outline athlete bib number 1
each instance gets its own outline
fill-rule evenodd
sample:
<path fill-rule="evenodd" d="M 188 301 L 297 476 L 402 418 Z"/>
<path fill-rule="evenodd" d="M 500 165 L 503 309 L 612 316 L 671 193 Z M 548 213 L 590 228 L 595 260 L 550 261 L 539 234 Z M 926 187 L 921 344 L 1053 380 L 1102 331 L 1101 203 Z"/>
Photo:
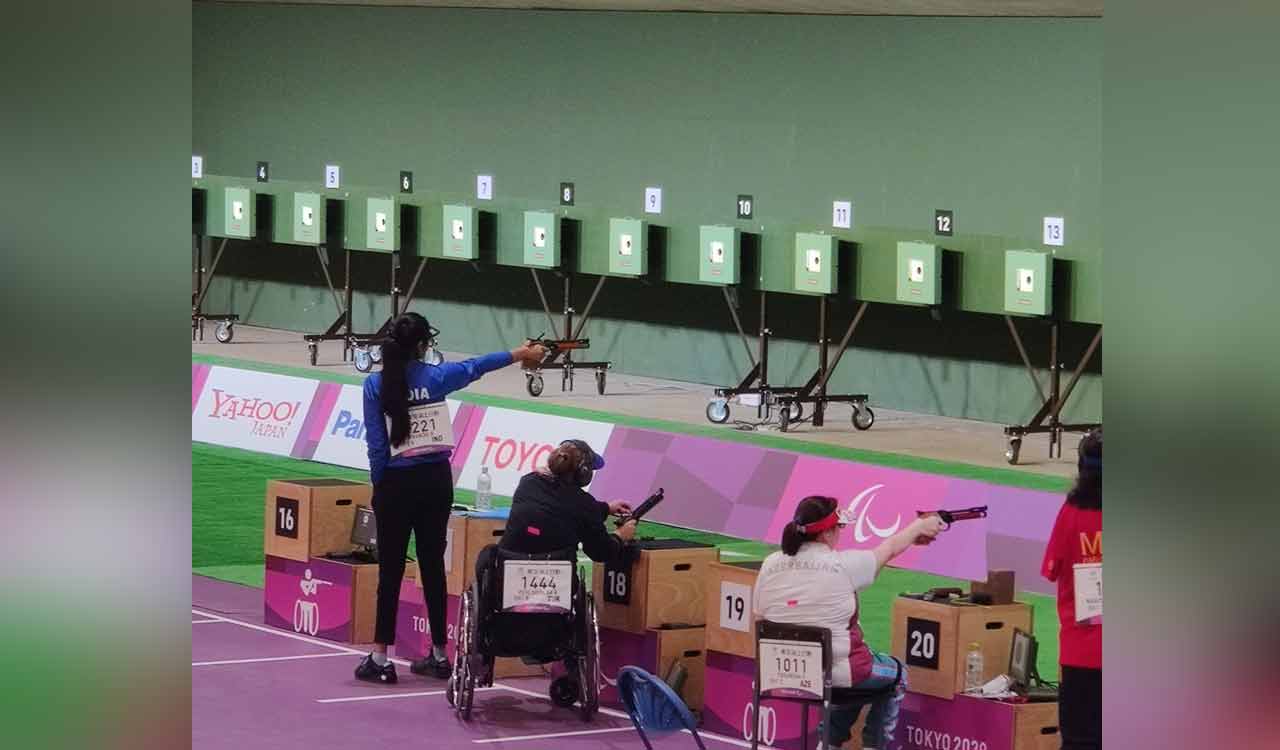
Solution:
<path fill-rule="evenodd" d="M 410 430 L 407 440 L 400 445 L 391 447 L 391 457 L 416 455 L 451 450 L 455 444 L 447 404 L 442 402 L 412 406 L 409 409 Z M 392 429 L 389 416 L 387 422 L 388 433 Z"/>
<path fill-rule="evenodd" d="M 823 699 L 822 649 L 820 644 L 812 642 L 760 639 L 759 644 L 760 691 L 762 695 L 775 691 L 779 696 Z"/>
<path fill-rule="evenodd" d="M 521 561 L 509 560 L 504 563 L 503 578 L 502 611 L 531 612 L 568 612 L 571 608 L 572 563 L 565 561 Z"/>
<path fill-rule="evenodd" d="M 1076 621 L 1081 623 L 1092 624 L 1100 624 L 1103 610 L 1102 573 L 1102 563 L 1083 563 L 1074 565 L 1074 590 Z"/>

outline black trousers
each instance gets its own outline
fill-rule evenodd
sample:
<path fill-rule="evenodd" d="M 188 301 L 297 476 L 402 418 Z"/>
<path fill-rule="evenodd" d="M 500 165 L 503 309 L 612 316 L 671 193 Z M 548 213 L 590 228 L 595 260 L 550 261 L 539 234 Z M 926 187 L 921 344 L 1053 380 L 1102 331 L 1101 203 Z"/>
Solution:
<path fill-rule="evenodd" d="M 453 501 L 453 488 L 451 467 L 448 461 L 435 461 L 402 468 L 388 468 L 374 490 L 372 503 L 375 515 L 379 565 L 375 635 L 375 642 L 385 645 L 394 644 L 399 595 L 405 569 L 406 556 L 411 530 L 415 536 L 417 557 L 427 610 L 431 638 L 434 645 L 444 646 L 446 642 L 446 585 L 444 559 L 447 529 Z"/>
<path fill-rule="evenodd" d="M 1059 695 L 1059 725 L 1062 742 L 1062 750 L 1100 750 L 1102 745 L 1102 674 L 1100 669 L 1081 668 L 1062 665 Z"/>

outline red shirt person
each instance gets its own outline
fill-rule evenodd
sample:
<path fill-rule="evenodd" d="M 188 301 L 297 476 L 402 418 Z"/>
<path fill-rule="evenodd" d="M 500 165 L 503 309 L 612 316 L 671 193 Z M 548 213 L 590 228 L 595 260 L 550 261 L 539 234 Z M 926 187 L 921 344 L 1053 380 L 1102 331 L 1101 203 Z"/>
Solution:
<path fill-rule="evenodd" d="M 1057 584 L 1057 598 L 1060 627 L 1060 657 L 1061 685 L 1059 697 L 1059 721 L 1064 750 L 1101 750 L 1102 590 L 1102 434 L 1100 427 L 1085 435 L 1080 444 L 1077 479 L 1058 515 L 1049 539 L 1042 567 L 1042 576 Z"/>

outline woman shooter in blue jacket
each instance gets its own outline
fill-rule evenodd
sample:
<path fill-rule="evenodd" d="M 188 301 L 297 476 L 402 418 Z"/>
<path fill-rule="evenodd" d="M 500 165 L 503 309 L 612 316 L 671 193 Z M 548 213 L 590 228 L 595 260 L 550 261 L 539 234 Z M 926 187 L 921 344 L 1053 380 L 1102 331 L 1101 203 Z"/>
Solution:
<path fill-rule="evenodd" d="M 485 374 L 518 362 L 530 367 L 542 361 L 547 349 L 539 345 L 525 345 L 508 352 L 496 352 L 464 361 L 430 365 L 421 360 L 437 335 L 423 316 L 409 311 L 397 318 L 382 348 L 382 371 L 368 375 L 363 386 L 363 404 L 379 553 L 379 569 L 374 650 L 356 666 L 356 678 L 385 685 L 397 682 L 396 670 L 387 657 L 387 647 L 394 642 L 396 617 L 410 531 L 414 532 L 433 648 L 430 653 L 409 667 L 416 674 L 447 678 L 451 670 L 445 655 L 446 587 L 444 561 L 447 527 L 453 500 L 453 482 L 450 461 L 454 440 L 445 396 L 470 384 Z"/>

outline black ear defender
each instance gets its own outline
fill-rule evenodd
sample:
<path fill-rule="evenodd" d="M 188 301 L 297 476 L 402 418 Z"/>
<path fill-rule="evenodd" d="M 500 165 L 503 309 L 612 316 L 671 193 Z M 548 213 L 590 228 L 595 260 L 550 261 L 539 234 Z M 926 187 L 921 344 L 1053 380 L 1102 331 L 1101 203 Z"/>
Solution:
<path fill-rule="evenodd" d="M 560 443 L 562 447 L 567 445 L 578 448 L 579 459 L 573 473 L 573 480 L 578 487 L 587 487 L 593 479 L 594 473 L 593 465 L 596 461 L 594 451 L 582 440 L 567 440 Z"/>

